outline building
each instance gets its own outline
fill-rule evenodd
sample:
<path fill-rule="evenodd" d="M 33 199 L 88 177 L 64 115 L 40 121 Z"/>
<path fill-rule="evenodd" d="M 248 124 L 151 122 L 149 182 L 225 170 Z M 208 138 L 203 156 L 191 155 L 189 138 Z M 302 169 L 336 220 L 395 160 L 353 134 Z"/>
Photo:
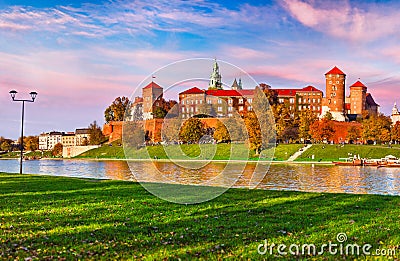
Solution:
<path fill-rule="evenodd" d="M 326 96 L 323 100 L 321 116 L 324 116 L 329 111 L 332 115 L 334 120 L 338 121 L 353 120 L 362 117 L 366 112 L 370 115 L 377 115 L 379 112 L 379 105 L 374 100 L 371 94 L 367 92 L 367 88 L 360 80 L 350 86 L 350 94 L 346 98 L 345 89 L 346 74 L 336 66 L 325 74 L 326 84 Z"/>
<path fill-rule="evenodd" d="M 89 129 L 85 128 L 81 128 L 83 129 L 76 129 L 75 132 L 75 146 L 84 146 L 89 145 L 90 139 Z"/>
<path fill-rule="evenodd" d="M 335 120 L 340 121 L 346 121 L 345 114 L 345 84 L 346 74 L 342 72 L 339 68 L 335 66 L 334 68 L 329 71 L 325 74 L 326 90 L 326 96 L 323 100 L 322 105 L 322 111 L 321 115 L 324 116 L 328 112 L 330 112 Z"/>
<path fill-rule="evenodd" d="M 61 142 L 64 148 L 65 147 L 75 146 L 75 133 L 73 132 L 66 132 L 68 133 L 63 133 L 62 138 L 62 142 Z"/>
<path fill-rule="evenodd" d="M 301 89 L 271 89 L 276 93 L 279 103 L 284 104 L 288 107 L 290 111 L 295 112 L 295 111 L 299 112 L 305 110 L 310 110 L 314 112 L 318 117 L 321 113 L 322 107 L 323 92 L 320 90 L 312 86 L 308 86 Z"/>
<path fill-rule="evenodd" d="M 62 143 L 62 137 L 64 133 L 63 132 L 53 131 L 51 132 L 39 134 L 39 149 L 42 150 L 52 150 L 57 143 Z"/>
<path fill-rule="evenodd" d="M 143 119 L 146 120 L 153 119 L 153 113 L 156 108 L 161 105 L 162 100 L 163 96 L 163 88 L 159 85 L 153 81 L 150 83 L 142 89 L 142 93 L 143 99 L 142 103 Z"/>
<path fill-rule="evenodd" d="M 394 103 L 394 107 L 392 109 L 392 113 L 391 118 L 393 126 L 394 125 L 398 122 L 400 121 L 400 113 L 397 107 L 397 105 L 398 104 Z"/>

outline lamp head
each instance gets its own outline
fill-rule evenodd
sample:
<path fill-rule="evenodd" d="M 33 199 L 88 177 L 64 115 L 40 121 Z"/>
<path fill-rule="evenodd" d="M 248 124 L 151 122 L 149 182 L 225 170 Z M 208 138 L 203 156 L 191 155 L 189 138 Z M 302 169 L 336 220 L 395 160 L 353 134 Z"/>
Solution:
<path fill-rule="evenodd" d="M 17 91 L 13 90 L 12 90 L 8 93 L 10 94 L 12 99 L 14 100 L 17 93 Z"/>
<path fill-rule="evenodd" d="M 32 100 L 33 101 L 34 101 L 37 95 L 37 92 L 33 92 L 35 91 L 31 92 L 30 93 Z"/>

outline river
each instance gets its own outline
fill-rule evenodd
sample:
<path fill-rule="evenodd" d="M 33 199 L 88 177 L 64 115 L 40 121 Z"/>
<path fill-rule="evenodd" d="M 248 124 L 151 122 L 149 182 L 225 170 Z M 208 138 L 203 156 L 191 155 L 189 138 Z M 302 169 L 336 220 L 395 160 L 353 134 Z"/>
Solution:
<path fill-rule="evenodd" d="M 400 195 L 400 170 L 395 168 L 360 167 L 301 164 L 271 164 L 266 175 L 264 176 L 266 170 L 262 173 L 255 168 L 255 164 L 238 164 L 229 166 L 223 181 L 215 184 L 223 186 L 227 184 L 233 187 L 248 187 L 253 174 L 263 177 L 257 186 L 258 189 L 289 190 L 315 192 L 325 192 L 367 194 Z M 125 180 L 133 181 L 142 176 L 154 177 L 148 181 L 156 181 L 161 174 L 167 179 L 177 181 L 182 184 L 202 184 L 206 181 L 214 178 L 226 168 L 226 163 L 211 163 L 201 168 L 201 171 L 194 169 L 183 169 L 175 164 L 166 162 L 153 162 L 147 161 L 128 162 L 135 175 L 133 175 L 126 161 L 114 161 L 110 160 L 104 161 L 78 160 L 32 160 L 24 162 L 24 173 L 39 174 L 72 177 Z M 19 160 L 0 160 L 0 172 L 19 173 Z"/>

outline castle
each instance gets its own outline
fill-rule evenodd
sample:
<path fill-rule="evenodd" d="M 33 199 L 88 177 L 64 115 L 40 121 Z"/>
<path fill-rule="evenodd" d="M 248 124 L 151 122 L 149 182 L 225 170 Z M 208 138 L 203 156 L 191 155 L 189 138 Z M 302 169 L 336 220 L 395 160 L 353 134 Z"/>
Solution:
<path fill-rule="evenodd" d="M 379 112 L 379 106 L 374 100 L 371 94 L 367 92 L 367 88 L 362 82 L 358 81 L 351 85 L 349 96 L 346 96 L 346 74 L 336 66 L 325 74 L 325 97 L 322 91 L 311 85 L 298 89 L 286 88 L 274 89 L 267 85 L 264 85 L 276 95 L 278 103 L 283 104 L 293 113 L 305 110 L 311 110 L 317 116 L 322 118 L 329 112 L 334 120 L 341 122 L 352 121 L 367 115 L 377 115 Z M 213 66 L 208 85 L 208 89 L 201 89 L 195 86 L 179 93 L 178 111 L 177 113 L 183 120 L 197 115 L 206 118 L 216 118 L 233 117 L 235 113 L 243 116 L 248 112 L 253 110 L 252 104 L 254 99 L 255 89 L 245 89 L 243 88 L 241 79 L 234 79 L 230 89 L 223 89 L 222 78 L 217 61 L 215 60 Z M 151 130 L 145 130 L 150 133 L 150 137 L 155 137 L 157 132 L 158 125 L 162 124 L 162 119 L 156 119 L 155 112 L 158 108 L 162 108 L 165 104 L 163 97 L 163 88 L 153 81 L 142 89 L 142 97 L 136 97 L 132 105 L 131 116 L 133 120 L 144 120 Z M 396 108 L 395 116 L 400 121 L 400 114 Z M 113 134 L 113 127 L 109 132 Z"/>

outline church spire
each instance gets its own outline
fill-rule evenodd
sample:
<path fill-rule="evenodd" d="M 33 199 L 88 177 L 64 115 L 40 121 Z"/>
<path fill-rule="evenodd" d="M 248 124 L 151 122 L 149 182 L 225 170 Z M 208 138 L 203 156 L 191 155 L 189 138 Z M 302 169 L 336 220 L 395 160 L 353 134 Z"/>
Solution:
<path fill-rule="evenodd" d="M 392 109 L 392 115 L 396 115 L 400 114 L 397 107 L 397 103 L 395 101 L 394 106 Z"/>
<path fill-rule="evenodd" d="M 221 79 L 222 77 L 220 73 L 219 72 L 219 67 L 217 62 L 216 59 L 214 61 L 213 70 L 210 77 L 209 88 L 210 89 L 222 89 L 222 84 Z"/>

